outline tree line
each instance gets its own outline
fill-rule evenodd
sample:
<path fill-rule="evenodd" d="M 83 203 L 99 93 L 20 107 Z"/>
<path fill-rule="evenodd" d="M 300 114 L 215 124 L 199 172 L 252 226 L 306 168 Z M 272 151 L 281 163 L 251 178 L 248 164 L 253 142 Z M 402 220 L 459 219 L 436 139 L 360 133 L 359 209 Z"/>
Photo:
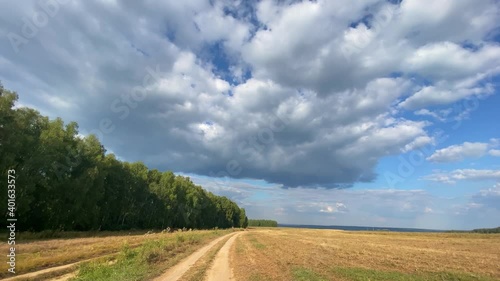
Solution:
<path fill-rule="evenodd" d="M 277 221 L 272 220 L 260 219 L 251 219 L 249 220 L 248 221 L 248 226 L 261 227 L 277 227 L 278 224 Z"/>
<path fill-rule="evenodd" d="M 500 227 L 495 227 L 497 228 L 486 228 L 476 229 L 472 230 L 472 232 L 477 233 L 500 233 Z"/>
<path fill-rule="evenodd" d="M 16 175 L 15 182 L 17 231 L 66 230 L 114 230 L 137 229 L 194 228 L 204 229 L 211 228 L 247 227 L 248 221 L 244 209 L 225 197 L 217 196 L 195 184 L 187 177 L 180 176 L 168 171 L 150 170 L 142 162 L 130 163 L 118 160 L 113 154 L 107 154 L 105 148 L 94 135 L 84 137 L 78 136 L 78 125 L 74 122 L 66 124 L 59 118 L 52 120 L 33 109 L 24 107 L 14 108 L 19 95 L 5 89 L 0 85 L 0 169 L 3 179 L 7 180 L 7 171 L 14 168 Z M 4 189 L 0 195 L 2 208 L 7 216 L 7 193 Z"/>

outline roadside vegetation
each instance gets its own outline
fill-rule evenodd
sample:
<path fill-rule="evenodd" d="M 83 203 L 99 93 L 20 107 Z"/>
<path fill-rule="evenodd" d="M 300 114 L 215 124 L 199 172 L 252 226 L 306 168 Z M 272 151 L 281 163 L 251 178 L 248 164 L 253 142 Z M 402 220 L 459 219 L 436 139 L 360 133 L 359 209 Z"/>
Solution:
<path fill-rule="evenodd" d="M 444 280 L 471 281 L 485 281 L 500 280 L 500 255 L 500 236 L 496 234 L 462 233 L 423 233 L 373 232 L 355 232 L 332 230 L 322 230 L 278 228 L 273 228 L 255 230 L 238 237 L 231 253 L 236 280 L 248 281 L 255 280 L 298 280 L 319 281 L 330 280 L 377 281 L 403 280 L 410 281 L 440 281 Z"/>
<path fill-rule="evenodd" d="M 176 242 L 175 246 L 179 246 L 186 242 L 196 248 L 199 244 L 203 244 L 214 238 L 228 233 L 233 230 L 204 230 L 170 233 L 153 233 L 149 234 L 134 232 L 129 234 L 128 232 L 115 232 L 99 233 L 100 236 L 93 237 L 66 239 L 54 239 L 30 241 L 26 240 L 22 240 L 22 252 L 18 253 L 17 275 L 41 270 L 47 268 L 68 264 L 80 261 L 102 257 L 93 263 L 97 264 L 109 262 L 111 260 L 115 261 L 123 252 L 140 251 L 141 247 L 151 247 L 151 245 L 161 245 L 170 241 Z M 6 277 L 10 276 L 7 271 L 7 262 L 0 264 L 0 279 Z M 6 252 L 8 245 L 5 243 L 0 245 L 0 251 Z M 74 235 L 84 235 L 87 233 L 71 233 Z M 76 266 L 68 270 L 77 270 Z M 177 251 L 180 255 L 180 248 L 177 248 Z M 166 249 L 171 246 L 165 246 Z M 109 236 L 102 236 L 105 234 Z"/>
<path fill-rule="evenodd" d="M 228 233 L 233 230 L 226 230 L 224 231 L 186 232 L 169 235 L 148 241 L 139 247 L 133 248 L 125 245 L 115 259 L 95 262 L 85 263 L 81 266 L 77 275 L 73 280 L 103 281 L 108 280 L 126 281 L 131 280 L 149 280 L 158 275 L 177 263 L 183 258 L 195 251 L 201 244 L 205 244 L 207 241 Z"/>

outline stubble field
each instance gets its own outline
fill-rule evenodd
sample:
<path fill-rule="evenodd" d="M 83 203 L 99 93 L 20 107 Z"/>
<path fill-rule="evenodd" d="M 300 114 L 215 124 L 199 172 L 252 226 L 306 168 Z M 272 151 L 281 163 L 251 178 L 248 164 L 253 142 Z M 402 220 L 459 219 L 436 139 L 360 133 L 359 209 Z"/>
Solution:
<path fill-rule="evenodd" d="M 277 228 L 275 229 L 260 229 L 248 232 L 238 238 L 231 252 L 233 272 L 235 280 L 311 280 L 462 280 L 500 280 L 500 234 L 450 233 L 406 233 L 384 232 L 353 232 L 343 231 Z"/>
<path fill-rule="evenodd" d="M 253 228 L 245 231 L 229 230 L 198 231 L 180 233 L 141 235 L 136 234 L 110 235 L 104 233 L 97 237 L 21 241 L 19 247 L 18 266 L 19 274 L 30 272 L 35 275 L 28 277 L 19 276 L 12 280 L 121 280 L 227 281 L 261 281 L 272 280 L 295 281 L 344 280 L 375 281 L 403 280 L 407 281 L 440 280 L 500 280 L 500 234 L 459 233 L 422 233 L 366 232 L 280 228 Z M 56 269 L 61 265 L 69 265 L 77 261 L 85 262 L 62 269 Z M 5 267 L 0 279 L 8 277 Z M 0 249 L 7 250 L 4 244 Z"/>

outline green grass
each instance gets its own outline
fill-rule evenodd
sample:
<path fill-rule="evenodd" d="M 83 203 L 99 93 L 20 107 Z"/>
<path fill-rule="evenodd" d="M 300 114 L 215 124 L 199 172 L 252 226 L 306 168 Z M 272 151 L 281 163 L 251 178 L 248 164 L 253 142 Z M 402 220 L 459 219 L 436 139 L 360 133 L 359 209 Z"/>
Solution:
<path fill-rule="evenodd" d="M 157 240 L 148 242 L 144 245 L 136 249 L 132 249 L 125 245 L 117 258 L 115 263 L 103 262 L 96 262 L 86 263 L 81 266 L 77 277 L 71 280 L 86 280 L 90 281 L 111 280 L 141 280 L 148 272 L 148 266 L 162 258 L 162 250 L 161 246 L 165 246 L 165 248 L 173 248 L 170 243 L 166 243 L 165 241 Z"/>
<path fill-rule="evenodd" d="M 200 244 L 203 238 L 219 236 L 230 232 L 217 231 L 219 232 L 206 233 L 202 234 L 198 233 L 179 233 L 174 236 L 148 241 L 141 246 L 133 249 L 126 245 L 122 249 L 114 262 L 105 261 L 85 263 L 81 266 L 77 276 L 70 280 L 91 281 L 118 280 L 122 281 L 149 280 L 155 275 L 166 269 L 165 264 L 171 266 L 179 259 L 190 253 L 193 249 L 195 245 Z"/>
<path fill-rule="evenodd" d="M 115 264 L 107 266 L 107 265 L 96 263 L 92 263 L 86 264 L 80 267 L 80 271 L 77 277 L 71 280 L 86 280 L 90 281 L 95 280 L 95 281 L 108 280 L 138 280 L 147 273 L 147 267 L 145 263 L 137 262 L 135 259 L 132 258 L 128 259 L 124 259 L 118 260 Z"/>
<path fill-rule="evenodd" d="M 444 281 L 442 280 L 451 281 L 491 281 L 495 280 L 488 277 L 461 273 L 439 272 L 411 273 L 407 273 L 387 271 L 359 268 L 338 267 L 332 270 L 336 276 L 345 278 L 349 280 L 358 281 L 390 281 L 394 280 L 407 281 Z"/>
<path fill-rule="evenodd" d="M 311 270 L 306 268 L 300 267 L 301 268 L 296 268 L 292 271 L 294 278 L 295 281 L 326 281 L 326 279 L 325 279 L 318 274 Z"/>
<path fill-rule="evenodd" d="M 255 248 L 260 249 L 265 249 L 266 247 L 266 246 L 258 241 L 253 235 L 249 235 L 249 240 Z"/>

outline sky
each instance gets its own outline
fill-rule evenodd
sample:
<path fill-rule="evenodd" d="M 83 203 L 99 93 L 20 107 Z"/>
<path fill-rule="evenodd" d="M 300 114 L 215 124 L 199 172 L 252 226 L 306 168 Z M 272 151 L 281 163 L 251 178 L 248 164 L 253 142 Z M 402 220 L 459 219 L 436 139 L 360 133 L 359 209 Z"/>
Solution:
<path fill-rule="evenodd" d="M 18 107 L 30 106 L 51 117 L 78 122 L 81 135 L 96 134 L 109 152 L 126 161 L 143 161 L 150 169 L 169 170 L 187 176 L 213 193 L 226 196 L 245 208 L 250 218 L 265 218 L 291 224 L 348 225 L 442 229 L 468 229 L 500 226 L 500 74 L 500 2 L 492 0 L 454 0 L 432 1 L 410 0 L 262 1 L 196 0 L 172 1 L 112 1 L 40 0 L 2 3 L 0 11 L 0 80 L 4 87 L 19 93 Z"/>

